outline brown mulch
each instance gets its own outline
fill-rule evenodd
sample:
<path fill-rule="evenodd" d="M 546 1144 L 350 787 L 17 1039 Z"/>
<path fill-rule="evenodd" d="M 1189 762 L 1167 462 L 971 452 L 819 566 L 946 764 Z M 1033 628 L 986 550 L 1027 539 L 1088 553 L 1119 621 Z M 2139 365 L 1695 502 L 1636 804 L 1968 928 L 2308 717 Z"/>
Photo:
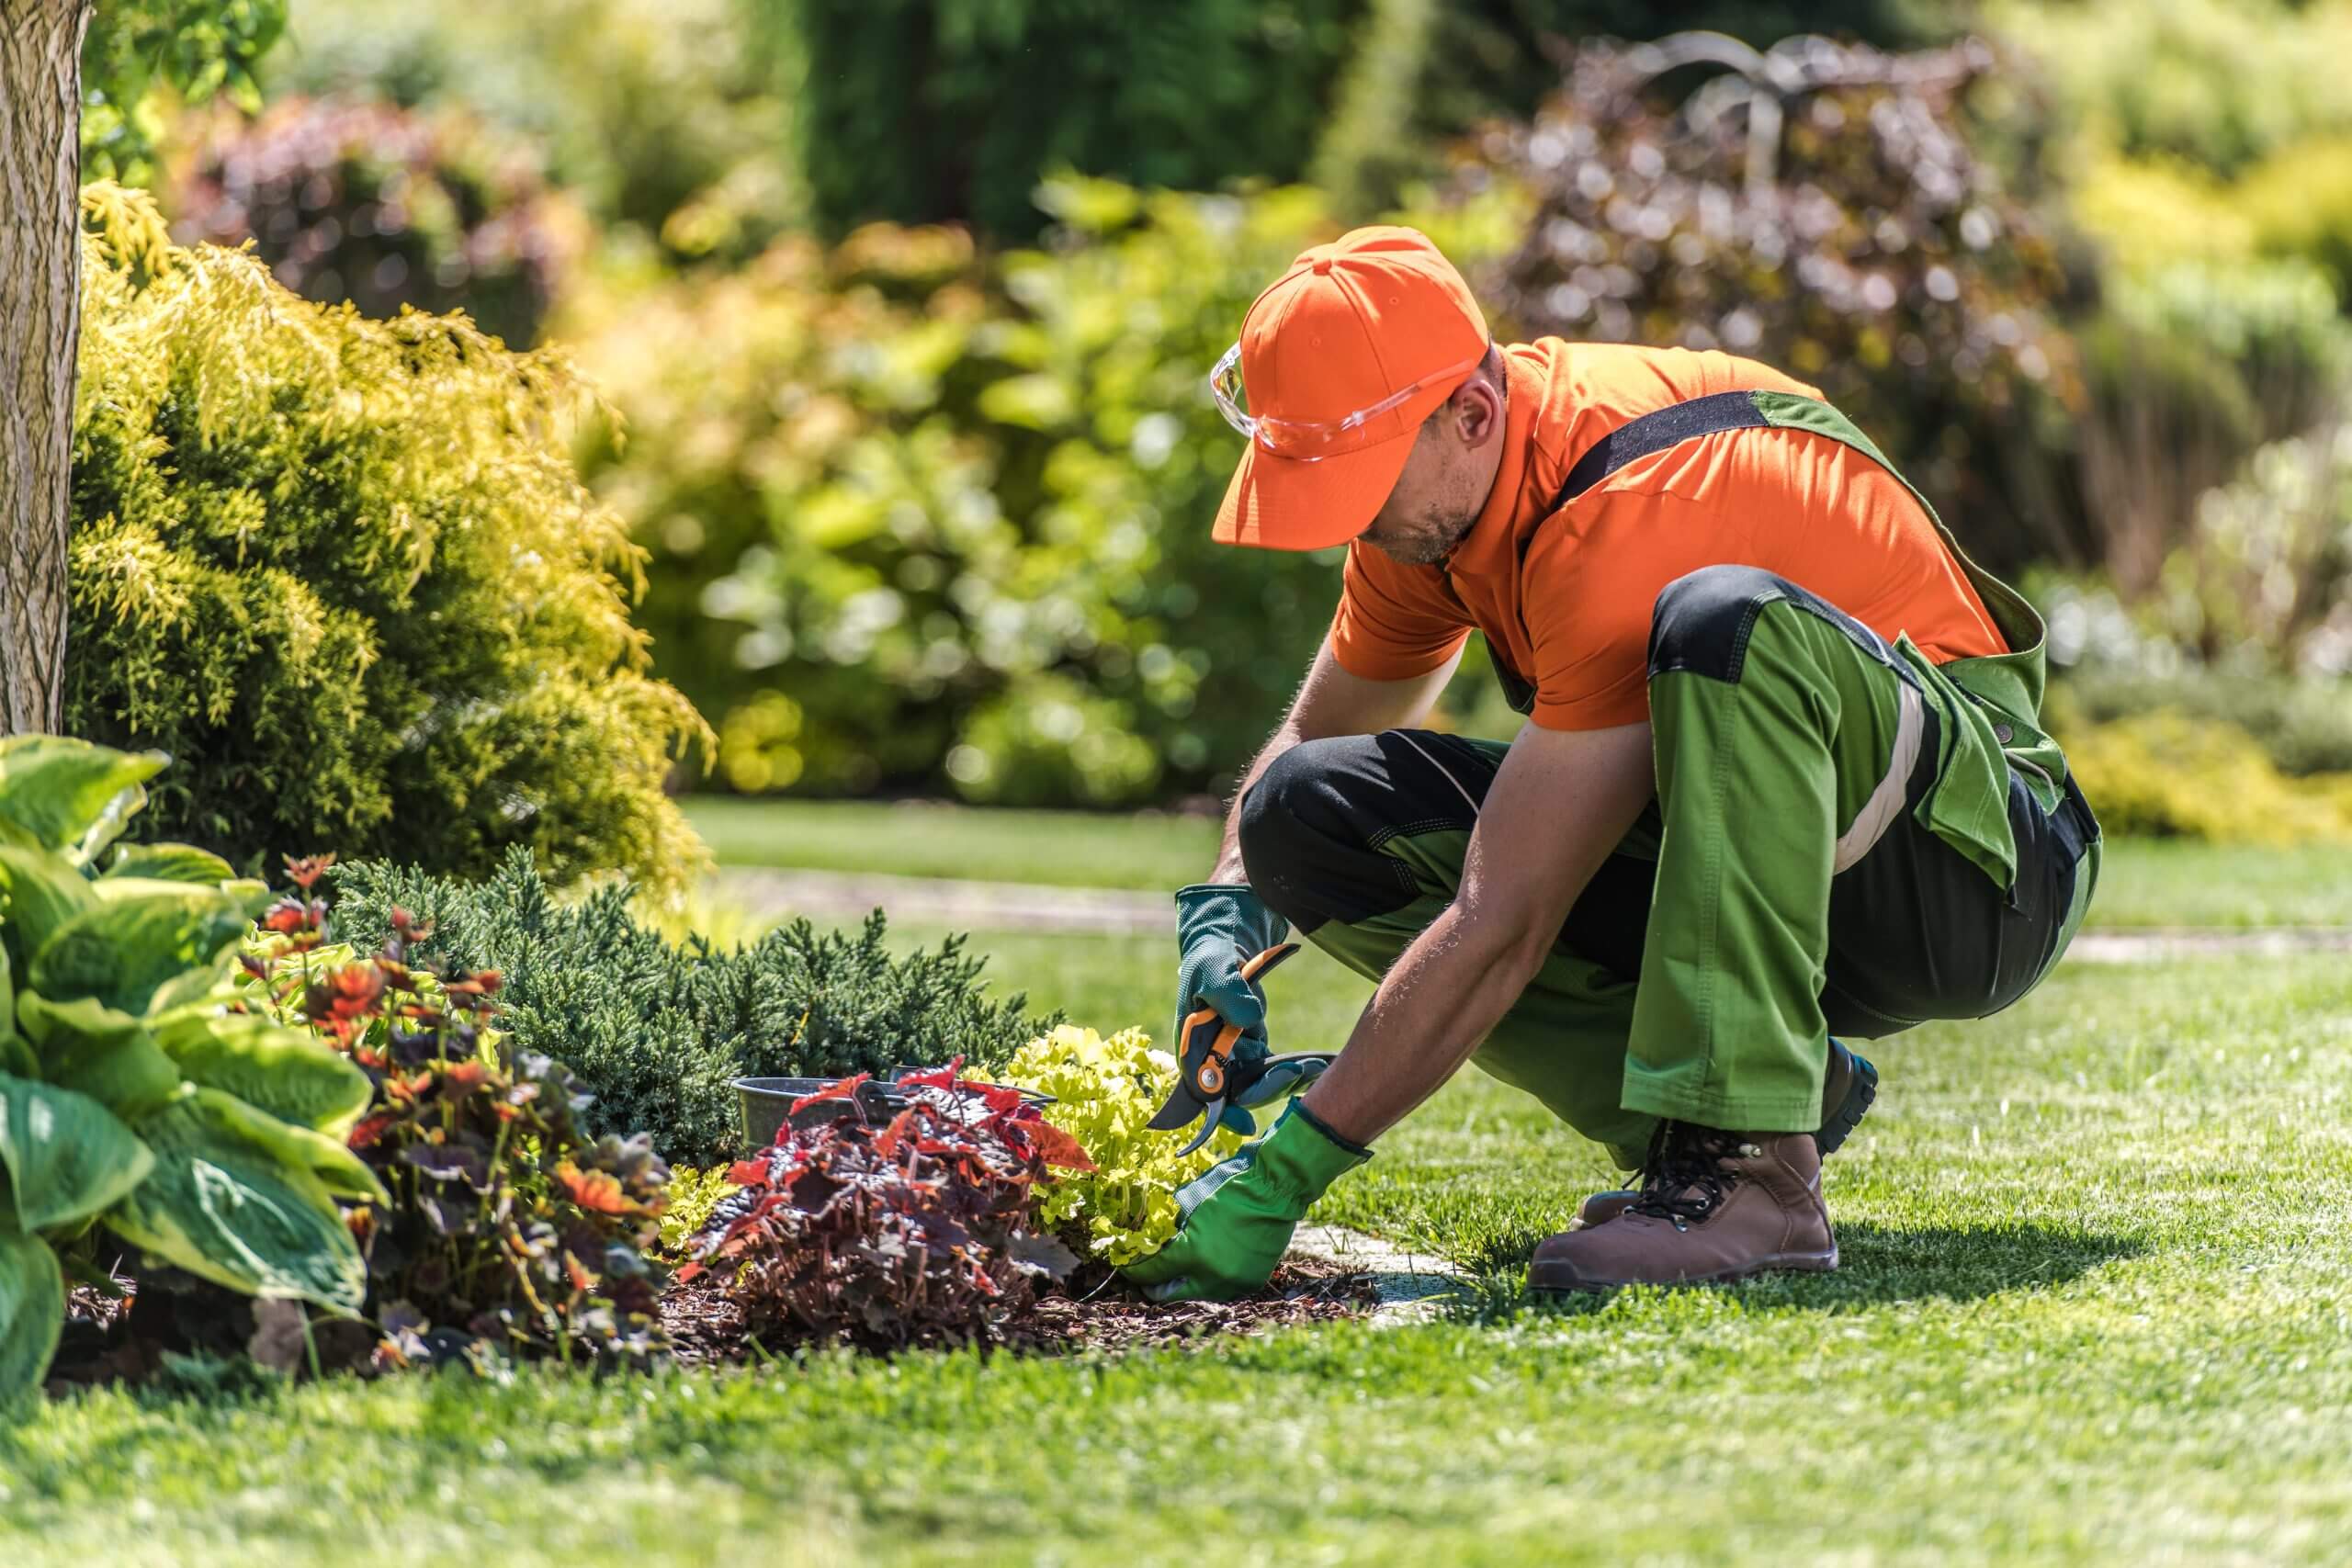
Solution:
<path fill-rule="evenodd" d="M 1237 1302 L 1154 1304 L 1102 1269 L 1083 1271 L 1067 1292 L 1057 1289 L 1008 1326 L 1003 1348 L 1021 1353 L 1059 1354 L 1091 1348 L 1116 1351 L 1176 1346 L 1221 1336 L 1251 1334 L 1283 1326 L 1362 1315 L 1374 1304 L 1375 1294 L 1368 1276 L 1337 1262 L 1295 1258 L 1283 1262 L 1263 1291 Z M 741 1313 L 719 1291 L 715 1278 L 707 1274 L 665 1292 L 662 1310 L 674 1357 L 684 1365 L 722 1365 L 751 1361 L 755 1353 Z"/>

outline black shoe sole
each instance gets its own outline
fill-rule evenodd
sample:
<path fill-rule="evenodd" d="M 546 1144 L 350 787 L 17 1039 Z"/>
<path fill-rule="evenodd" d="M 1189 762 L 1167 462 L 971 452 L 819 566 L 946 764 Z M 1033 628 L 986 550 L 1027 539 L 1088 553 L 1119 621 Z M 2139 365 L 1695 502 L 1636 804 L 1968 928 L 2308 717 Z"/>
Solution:
<path fill-rule="evenodd" d="M 1855 1068 L 1853 1080 L 1842 1102 L 1813 1135 L 1819 1154 L 1826 1156 L 1838 1150 L 1864 1118 L 1875 1100 L 1880 1075 L 1872 1064 L 1857 1053 L 1848 1051 Z"/>

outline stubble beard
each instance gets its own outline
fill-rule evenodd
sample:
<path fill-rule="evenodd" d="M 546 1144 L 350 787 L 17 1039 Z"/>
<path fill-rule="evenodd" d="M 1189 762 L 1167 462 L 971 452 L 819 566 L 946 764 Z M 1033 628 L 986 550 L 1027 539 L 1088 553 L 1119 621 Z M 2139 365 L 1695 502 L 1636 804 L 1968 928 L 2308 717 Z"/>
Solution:
<path fill-rule="evenodd" d="M 1399 563 L 1413 566 L 1435 566 L 1442 563 L 1475 525 L 1477 513 L 1468 511 L 1450 518 L 1441 507 L 1432 507 L 1424 518 L 1422 526 L 1408 536 L 1394 539 L 1374 539 L 1375 546 Z"/>

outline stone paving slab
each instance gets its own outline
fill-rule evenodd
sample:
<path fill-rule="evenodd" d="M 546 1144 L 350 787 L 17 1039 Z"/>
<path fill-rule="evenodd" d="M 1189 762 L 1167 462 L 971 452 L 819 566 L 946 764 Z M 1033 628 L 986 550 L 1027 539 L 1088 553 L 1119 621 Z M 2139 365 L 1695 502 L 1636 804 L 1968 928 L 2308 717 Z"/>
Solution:
<path fill-rule="evenodd" d="M 1338 1264 L 1370 1275 L 1377 1301 L 1371 1315 L 1380 1321 L 1411 1321 L 1437 1315 L 1464 1277 L 1456 1264 L 1431 1255 L 1419 1254 L 1374 1236 L 1335 1225 L 1302 1225 L 1294 1235 L 1291 1252 Z"/>

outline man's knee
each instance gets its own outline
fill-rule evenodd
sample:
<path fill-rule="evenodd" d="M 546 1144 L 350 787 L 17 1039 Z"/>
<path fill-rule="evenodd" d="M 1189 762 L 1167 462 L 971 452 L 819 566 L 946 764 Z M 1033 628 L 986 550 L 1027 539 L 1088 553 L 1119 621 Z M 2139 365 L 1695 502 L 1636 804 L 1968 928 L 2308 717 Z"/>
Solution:
<path fill-rule="evenodd" d="M 1276 758 L 1243 795 L 1238 824 L 1238 840 L 1249 883 L 1268 906 L 1295 923 L 1315 918 L 1308 896 L 1329 853 L 1335 816 L 1333 796 L 1348 748 L 1361 744 L 1361 738 L 1343 737 L 1300 742 Z"/>
<path fill-rule="evenodd" d="M 1654 604 L 1647 666 L 1651 678 L 1672 671 L 1690 671 L 1730 682 L 1738 680 L 1749 634 L 1762 605 L 1800 596 L 1804 592 L 1779 575 L 1754 566 L 1724 564 L 1700 568 L 1667 584 Z"/>

